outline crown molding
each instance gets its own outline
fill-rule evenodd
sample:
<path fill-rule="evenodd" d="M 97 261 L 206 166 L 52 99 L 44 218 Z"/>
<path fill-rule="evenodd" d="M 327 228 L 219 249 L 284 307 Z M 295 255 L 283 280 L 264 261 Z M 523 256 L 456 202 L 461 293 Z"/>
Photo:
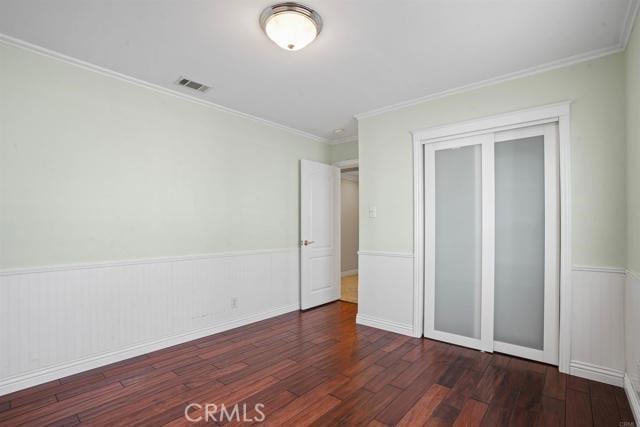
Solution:
<path fill-rule="evenodd" d="M 617 45 L 592 51 L 582 54 L 575 55 L 538 66 L 535 66 L 511 73 L 454 88 L 412 99 L 354 115 L 357 120 L 378 115 L 427 102 L 453 95 L 458 94 L 520 78 L 529 76 L 591 60 L 618 53 L 624 51 L 627 46 L 635 24 L 636 18 L 640 12 L 640 0 L 631 0 L 629 3 Z"/>
<path fill-rule="evenodd" d="M 619 43 L 623 50 L 627 48 L 634 26 L 637 17 L 640 9 L 640 0 L 631 0 L 628 7 L 625 19 L 622 30 L 620 35 L 620 39 Z"/>
<path fill-rule="evenodd" d="M 463 93 L 517 79 L 538 74 L 549 71 L 614 54 L 624 51 L 625 47 L 621 44 L 617 44 L 613 46 L 592 51 L 582 54 L 575 55 L 541 65 L 528 68 L 496 77 L 469 84 L 401 102 L 362 113 L 353 116 L 358 120 L 363 119 L 421 104 L 454 95 Z M 635 5 L 639 0 L 633 0 Z"/>
<path fill-rule="evenodd" d="M 152 83 L 93 64 L 13 37 L 0 33 L 0 43 L 23 49 L 91 71 L 105 76 L 110 77 L 141 87 L 220 111 L 232 114 L 236 116 L 252 120 L 266 125 L 281 130 L 319 142 L 326 143 L 331 143 L 328 139 L 320 136 L 246 113 L 206 100 Z"/>

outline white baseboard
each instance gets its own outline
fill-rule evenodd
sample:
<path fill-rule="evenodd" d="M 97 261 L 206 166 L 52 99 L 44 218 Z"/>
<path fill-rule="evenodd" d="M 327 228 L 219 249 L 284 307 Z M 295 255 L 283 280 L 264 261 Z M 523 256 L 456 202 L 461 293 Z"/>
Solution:
<path fill-rule="evenodd" d="M 570 361 L 570 374 L 575 376 L 616 386 L 622 387 L 624 383 L 625 371 L 614 369 L 595 365 L 578 361 Z"/>
<path fill-rule="evenodd" d="M 376 328 L 404 335 L 410 336 L 414 336 L 413 326 L 398 323 L 381 319 L 373 318 L 374 317 L 358 314 L 356 318 L 356 323 L 359 324 Z"/>
<path fill-rule="evenodd" d="M 207 336 L 287 313 L 299 309 L 298 303 L 280 307 L 260 313 L 220 323 L 214 326 L 187 333 L 164 338 L 133 346 L 109 353 L 85 358 L 10 378 L 5 379 L 0 382 L 0 396 L 19 390 L 78 373 L 158 350 L 176 345 Z"/>
<path fill-rule="evenodd" d="M 632 384 L 632 382 L 628 374 L 625 374 L 624 379 L 624 387 L 630 407 L 631 407 L 636 424 L 640 426 L 640 399 Z"/>
<path fill-rule="evenodd" d="M 352 270 L 342 271 L 341 273 L 341 277 L 345 277 L 357 275 L 358 274 L 358 270 L 356 269 Z"/>

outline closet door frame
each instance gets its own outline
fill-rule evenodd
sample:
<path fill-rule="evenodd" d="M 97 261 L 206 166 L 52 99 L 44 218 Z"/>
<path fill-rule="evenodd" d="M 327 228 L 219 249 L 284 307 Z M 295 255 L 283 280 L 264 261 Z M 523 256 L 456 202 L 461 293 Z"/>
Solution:
<path fill-rule="evenodd" d="M 570 101 L 559 103 L 447 125 L 412 131 L 413 141 L 414 203 L 414 269 L 413 310 L 413 337 L 423 337 L 425 322 L 424 292 L 425 288 L 425 190 L 424 186 L 425 170 L 424 157 L 426 144 L 495 132 L 500 132 L 530 126 L 557 122 L 559 177 L 560 240 L 559 247 L 560 253 L 559 268 L 560 283 L 559 336 L 558 363 L 560 372 L 569 373 L 571 334 L 571 204 L 570 125 Z"/>

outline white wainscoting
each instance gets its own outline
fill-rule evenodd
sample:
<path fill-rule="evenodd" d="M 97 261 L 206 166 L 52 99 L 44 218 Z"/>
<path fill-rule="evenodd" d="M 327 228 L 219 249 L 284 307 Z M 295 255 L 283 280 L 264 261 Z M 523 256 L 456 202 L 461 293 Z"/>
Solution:
<path fill-rule="evenodd" d="M 624 317 L 625 285 L 625 271 L 621 269 L 602 267 L 574 267 L 572 274 L 573 300 L 571 353 L 570 374 L 619 386 L 623 385 L 625 373 L 625 321 Z M 413 255 L 400 253 L 361 251 L 359 255 L 359 301 L 357 323 L 412 336 L 414 332 L 413 317 Z"/>
<path fill-rule="evenodd" d="M 0 395 L 93 368 L 295 310 L 299 308 L 299 266 L 298 249 L 281 249 L 106 263 L 87 265 L 0 272 L 0 338 L 3 345 L 0 351 Z M 237 298 L 238 308 L 232 308 L 232 298 Z"/>
<path fill-rule="evenodd" d="M 625 319 L 626 351 L 626 366 L 627 374 L 625 378 L 625 389 L 637 423 L 640 423 L 640 274 L 633 271 L 627 271 L 626 279 L 625 300 Z"/>
<path fill-rule="evenodd" d="M 584 267 L 574 266 L 572 276 L 572 331 L 570 374 L 619 386 L 623 385 L 625 369 L 625 306 L 625 271 L 621 269 L 602 267 Z"/>
<path fill-rule="evenodd" d="M 406 335 L 413 336 L 414 331 L 413 318 L 413 254 L 385 252 L 359 251 L 359 273 L 358 306 L 357 323 Z"/>

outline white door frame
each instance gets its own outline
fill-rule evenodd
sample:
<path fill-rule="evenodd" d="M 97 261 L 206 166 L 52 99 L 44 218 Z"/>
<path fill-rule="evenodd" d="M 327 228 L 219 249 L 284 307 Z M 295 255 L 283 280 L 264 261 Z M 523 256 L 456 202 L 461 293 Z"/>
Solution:
<path fill-rule="evenodd" d="M 569 373 L 571 334 L 571 176 L 570 153 L 570 100 L 559 103 L 437 127 L 410 132 L 413 136 L 414 188 L 414 283 L 413 336 L 419 337 L 423 336 L 424 314 L 424 208 L 424 145 L 431 143 L 491 132 L 503 131 L 533 125 L 558 122 L 558 136 L 560 180 L 560 321 L 559 344 L 559 371 Z"/>
<path fill-rule="evenodd" d="M 331 165 L 337 167 L 340 169 L 359 167 L 359 159 L 352 159 L 350 160 L 346 160 L 335 162 Z"/>

